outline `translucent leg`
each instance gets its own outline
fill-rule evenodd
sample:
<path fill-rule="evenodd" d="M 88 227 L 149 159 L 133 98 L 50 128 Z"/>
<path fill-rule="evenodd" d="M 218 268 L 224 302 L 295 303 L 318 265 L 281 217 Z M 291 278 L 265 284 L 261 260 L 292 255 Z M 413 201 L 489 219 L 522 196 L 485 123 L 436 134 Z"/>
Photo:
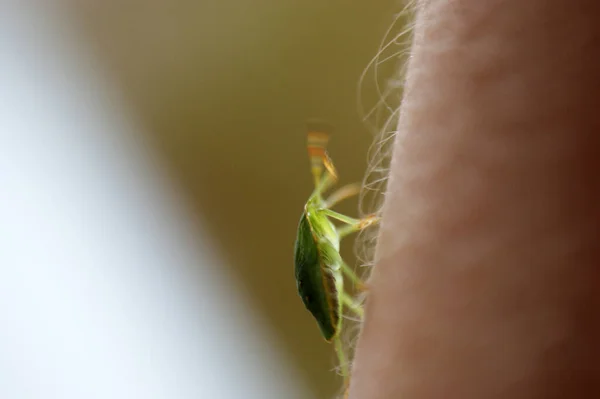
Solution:
<path fill-rule="evenodd" d="M 342 222 L 350 225 L 354 225 L 360 222 L 360 221 L 361 220 L 350 217 L 344 215 L 329 209 L 321 209 L 321 212 L 327 216 L 328 216 Z"/>
<path fill-rule="evenodd" d="M 345 221 L 338 218 L 335 218 L 342 221 L 348 223 L 348 225 L 338 228 L 337 231 L 339 238 L 341 239 L 351 234 L 364 229 L 370 226 L 379 222 L 379 217 L 372 215 L 362 219 L 355 219 L 349 218 Z M 335 217 L 332 215 L 328 214 L 329 217 Z M 351 225 L 350 222 L 354 222 Z M 337 214 L 340 216 L 345 216 L 341 215 Z"/>
<path fill-rule="evenodd" d="M 359 317 L 362 319 L 364 315 L 364 312 L 362 306 L 354 301 L 350 296 L 345 293 L 341 293 L 341 297 L 343 304 L 347 307 Z"/>
<path fill-rule="evenodd" d="M 343 349 L 341 338 L 338 335 L 334 340 L 335 345 L 335 349 L 340 367 L 340 373 L 344 380 L 344 384 L 348 384 L 349 378 L 349 370 L 345 355 Z"/>
<path fill-rule="evenodd" d="M 324 204 L 324 208 L 330 208 L 343 200 L 351 197 L 356 195 L 360 192 L 361 186 L 357 183 L 349 184 L 337 190 L 332 194 L 327 199 Z"/>
<path fill-rule="evenodd" d="M 363 289 L 364 287 L 364 283 L 360 277 L 344 262 L 342 262 L 341 265 L 341 269 L 345 276 L 349 278 L 359 289 Z"/>

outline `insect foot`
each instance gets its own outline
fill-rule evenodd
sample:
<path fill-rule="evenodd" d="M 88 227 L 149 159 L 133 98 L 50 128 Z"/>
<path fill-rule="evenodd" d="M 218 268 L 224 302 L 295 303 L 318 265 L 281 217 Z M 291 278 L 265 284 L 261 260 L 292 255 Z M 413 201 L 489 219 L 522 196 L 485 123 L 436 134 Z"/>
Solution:
<path fill-rule="evenodd" d="M 361 230 L 366 228 L 372 225 L 378 224 L 381 218 L 376 215 L 371 215 L 367 217 L 366 217 L 360 221 L 359 225 L 359 229 Z"/>

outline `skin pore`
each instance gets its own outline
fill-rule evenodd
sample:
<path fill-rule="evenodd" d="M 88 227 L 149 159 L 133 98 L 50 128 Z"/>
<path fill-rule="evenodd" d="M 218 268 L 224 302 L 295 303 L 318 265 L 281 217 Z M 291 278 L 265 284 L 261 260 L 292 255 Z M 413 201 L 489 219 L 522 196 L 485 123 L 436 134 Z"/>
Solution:
<path fill-rule="evenodd" d="M 398 129 L 403 138 L 395 143 L 374 268 L 372 272 L 363 328 L 358 343 L 349 394 L 349 399 L 600 398 L 600 246 L 598 241 L 600 208 L 600 3 L 596 0 L 418 0 L 414 38 Z"/>

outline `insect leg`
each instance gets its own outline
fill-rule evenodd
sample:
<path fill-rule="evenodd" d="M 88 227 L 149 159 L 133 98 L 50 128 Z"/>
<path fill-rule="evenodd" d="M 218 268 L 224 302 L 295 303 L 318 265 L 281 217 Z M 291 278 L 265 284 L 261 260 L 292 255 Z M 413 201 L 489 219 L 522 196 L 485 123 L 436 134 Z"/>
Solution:
<path fill-rule="evenodd" d="M 344 293 L 341 294 L 341 299 L 344 305 L 347 307 L 354 313 L 362 319 L 364 314 L 362 306 L 354 301 L 348 294 Z"/>
<path fill-rule="evenodd" d="M 320 210 L 323 214 L 330 217 L 347 224 L 350 225 L 356 225 L 361 222 L 360 221 L 359 219 L 352 218 L 331 210 L 325 208 Z"/>
<path fill-rule="evenodd" d="M 360 289 L 364 289 L 364 284 L 361 278 L 356 275 L 354 271 L 344 262 L 342 260 L 341 265 L 341 269 L 344 274 Z"/>
<path fill-rule="evenodd" d="M 335 349 L 338 359 L 340 369 L 340 373 L 344 379 L 345 383 L 347 383 L 349 376 L 349 371 L 348 366 L 344 352 L 344 350 L 341 338 L 340 339 L 339 335 L 334 338 L 335 344 Z"/>
<path fill-rule="evenodd" d="M 375 215 L 368 216 L 362 219 L 357 219 L 343 215 L 337 212 L 325 208 L 320 210 L 324 215 L 328 216 L 344 223 L 348 225 L 337 229 L 340 239 L 352 233 L 366 228 L 370 226 L 379 222 L 380 218 Z"/>
<path fill-rule="evenodd" d="M 352 183 L 354 184 L 349 184 L 339 189 L 332 194 L 327 199 L 324 203 L 324 207 L 329 208 L 333 207 L 336 204 L 347 198 L 357 195 L 360 191 L 361 187 L 359 183 Z"/>
<path fill-rule="evenodd" d="M 349 224 L 345 226 L 340 227 L 337 229 L 337 233 L 340 239 L 340 240 L 345 237 L 351 234 L 364 229 L 378 222 L 379 218 L 375 216 L 370 216 L 363 219 L 357 220 L 352 224 Z"/>
<path fill-rule="evenodd" d="M 343 399 L 348 399 L 349 397 L 349 384 L 350 383 L 346 384 L 345 389 L 343 396 Z"/>

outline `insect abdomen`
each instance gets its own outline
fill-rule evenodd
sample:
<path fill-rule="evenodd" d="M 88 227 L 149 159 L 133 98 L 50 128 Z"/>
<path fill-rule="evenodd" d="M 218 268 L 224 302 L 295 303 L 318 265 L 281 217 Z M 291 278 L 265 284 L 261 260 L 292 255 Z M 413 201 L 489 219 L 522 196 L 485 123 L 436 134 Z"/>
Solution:
<path fill-rule="evenodd" d="M 337 334 L 340 318 L 338 294 L 334 276 L 328 268 L 323 267 L 321 255 L 306 215 L 303 213 L 298 226 L 298 233 L 295 248 L 295 270 L 298 292 L 305 306 L 311 313 L 316 320 L 325 339 L 329 341 Z"/>

